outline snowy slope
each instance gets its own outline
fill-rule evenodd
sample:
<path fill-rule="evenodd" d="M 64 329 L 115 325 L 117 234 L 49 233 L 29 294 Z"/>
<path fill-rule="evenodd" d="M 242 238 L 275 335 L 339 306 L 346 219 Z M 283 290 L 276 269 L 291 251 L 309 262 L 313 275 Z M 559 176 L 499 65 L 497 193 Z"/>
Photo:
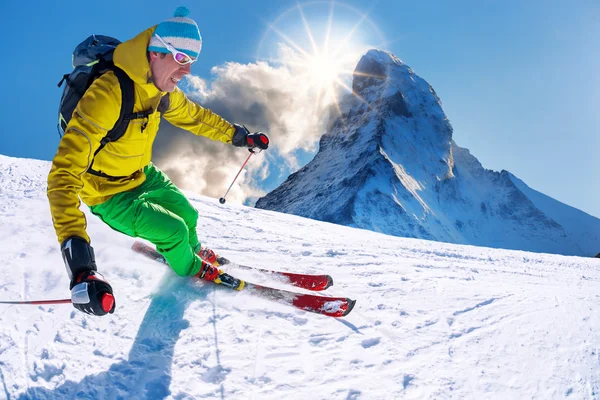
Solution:
<path fill-rule="evenodd" d="M 341 104 L 341 115 L 321 139 L 318 153 L 312 161 L 286 179 L 280 186 L 257 201 L 256 208 L 282 212 L 398 236 L 501 248 L 592 257 L 600 250 L 600 219 L 574 209 L 529 188 L 507 171 L 496 172 L 485 169 L 469 151 L 456 145 L 452 138 L 453 130 L 434 89 L 398 58 L 384 51 L 370 50 L 361 59 L 356 68 L 353 83 L 354 95 L 347 95 Z"/>
<path fill-rule="evenodd" d="M 476 247 L 400 238 L 268 211 L 232 205 L 221 206 L 216 199 L 190 195 L 200 214 L 200 236 L 227 257 L 252 264 L 303 272 L 324 272 L 333 276 L 336 284 L 326 292 L 358 299 L 354 312 L 340 320 L 299 311 L 240 292 L 232 292 L 212 284 L 180 278 L 163 266 L 129 251 L 133 239 L 113 231 L 88 213 L 88 222 L 99 268 L 115 288 L 117 312 L 101 319 L 77 312 L 70 306 L 0 306 L 0 399 L 203 399 L 517 399 L 591 399 L 600 397 L 600 323 L 599 306 L 600 260 Z M 0 299 L 48 299 L 68 296 L 68 283 L 54 234 L 44 191 L 49 162 L 0 157 Z"/>

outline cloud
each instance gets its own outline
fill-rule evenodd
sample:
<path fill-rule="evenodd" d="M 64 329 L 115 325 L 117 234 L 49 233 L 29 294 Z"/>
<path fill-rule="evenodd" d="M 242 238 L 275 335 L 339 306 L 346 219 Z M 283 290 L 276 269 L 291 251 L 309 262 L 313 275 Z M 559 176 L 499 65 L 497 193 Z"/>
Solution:
<path fill-rule="evenodd" d="M 220 115 L 229 121 L 244 125 L 251 131 L 261 131 L 267 133 L 270 139 L 270 146 L 268 150 L 252 157 L 227 196 L 227 200 L 242 203 L 255 200 L 265 194 L 263 189 L 265 180 L 281 182 L 291 173 L 300 167 L 297 155 L 300 151 L 304 155 L 315 152 L 320 138 L 325 130 L 331 114 L 331 103 L 335 97 L 321 95 L 320 88 L 303 71 L 302 65 L 298 66 L 298 56 L 291 63 L 274 66 L 264 62 L 242 64 L 231 62 L 215 67 L 211 71 L 214 78 L 210 83 L 192 74 L 186 78 L 184 90 L 190 99 Z M 196 136 L 173 126 L 163 120 L 154 148 L 154 159 L 157 165 L 167 173 L 178 187 L 204 195 L 219 198 L 225 193 L 249 153 L 244 149 Z M 282 57 L 291 60 L 293 53 L 283 46 L 280 50 Z"/>
<path fill-rule="evenodd" d="M 249 154 L 247 150 L 205 138 L 196 136 L 189 132 L 176 127 L 163 119 L 160 130 L 154 145 L 154 161 L 170 178 L 180 188 L 211 197 L 218 198 L 223 196 Z M 260 171 L 267 163 L 263 153 L 253 156 L 248 164 L 248 168 L 241 172 L 235 184 L 227 195 L 227 200 L 231 202 L 242 203 L 249 197 L 257 198 L 264 195 L 248 177 L 254 171 Z"/>

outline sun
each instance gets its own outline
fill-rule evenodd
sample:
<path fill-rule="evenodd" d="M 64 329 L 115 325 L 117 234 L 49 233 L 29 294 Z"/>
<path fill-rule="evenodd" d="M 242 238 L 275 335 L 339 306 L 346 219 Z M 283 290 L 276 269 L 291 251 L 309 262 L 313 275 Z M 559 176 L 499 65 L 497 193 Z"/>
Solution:
<path fill-rule="evenodd" d="M 344 78 L 352 75 L 351 65 L 355 64 L 358 53 L 346 54 L 342 56 L 328 50 L 325 46 L 321 47 L 316 46 L 312 52 L 302 51 L 282 45 L 280 47 L 280 62 L 288 67 L 297 77 L 303 85 L 312 87 L 316 93 L 317 104 L 326 104 L 336 101 L 336 94 L 340 88 L 350 90 Z"/>
<path fill-rule="evenodd" d="M 274 22 L 268 24 L 268 33 L 274 33 L 272 43 L 277 50 L 276 56 L 267 58 L 270 62 L 286 66 L 294 74 L 298 77 L 303 86 L 307 86 L 315 92 L 315 105 L 320 108 L 334 104 L 338 106 L 338 94 L 344 91 L 351 92 L 351 80 L 355 66 L 361 56 L 370 47 L 367 43 L 374 35 L 380 42 L 384 42 L 382 35 L 374 24 L 368 19 L 367 15 L 352 7 L 332 1 L 330 2 L 312 2 L 298 5 L 280 15 Z M 258 48 L 261 48 L 266 40 L 266 33 Z"/>
<path fill-rule="evenodd" d="M 328 87 L 336 83 L 343 71 L 343 66 L 337 59 L 330 55 L 320 52 L 310 55 L 305 61 L 306 76 L 320 88 Z"/>

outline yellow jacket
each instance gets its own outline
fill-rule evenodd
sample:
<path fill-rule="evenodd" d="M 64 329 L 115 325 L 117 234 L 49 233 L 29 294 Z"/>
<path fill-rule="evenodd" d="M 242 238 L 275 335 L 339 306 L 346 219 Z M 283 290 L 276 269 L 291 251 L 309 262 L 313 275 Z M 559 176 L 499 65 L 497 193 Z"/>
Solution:
<path fill-rule="evenodd" d="M 119 176 L 127 178 L 112 180 L 86 173 L 91 164 L 94 153 L 100 145 L 100 141 L 114 125 L 118 118 L 121 107 L 121 90 L 116 76 L 111 70 L 95 80 L 79 102 L 61 140 L 48 177 L 48 195 L 51 213 L 59 243 L 72 236 L 78 236 L 90 241 L 86 231 L 85 215 L 79 210 L 80 199 L 89 206 L 101 204 L 114 195 L 137 187 L 145 181 L 143 170 L 151 161 L 152 147 L 160 122 L 160 113 L 156 111 L 164 92 L 160 91 L 150 80 L 151 72 L 147 57 L 147 47 L 154 30 L 153 26 L 132 39 L 117 46 L 113 56 L 115 65 L 125 71 L 134 82 L 135 99 L 134 112 L 140 112 L 152 108 L 155 112 L 148 117 L 145 129 L 141 129 L 144 120 L 132 120 L 123 136 L 117 141 L 107 144 L 95 157 L 93 169 L 111 176 Z M 170 107 L 162 116 L 174 125 L 210 139 L 231 143 L 235 130 L 234 126 L 216 114 L 190 101 L 180 89 L 176 88 L 170 95 Z"/>

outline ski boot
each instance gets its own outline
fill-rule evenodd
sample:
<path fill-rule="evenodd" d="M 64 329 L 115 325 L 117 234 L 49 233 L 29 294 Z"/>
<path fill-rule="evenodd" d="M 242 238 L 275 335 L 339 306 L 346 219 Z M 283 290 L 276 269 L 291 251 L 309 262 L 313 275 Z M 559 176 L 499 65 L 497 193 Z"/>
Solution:
<path fill-rule="evenodd" d="M 214 282 L 214 283 L 222 285 L 238 291 L 243 289 L 245 286 L 245 281 L 234 277 L 218 269 L 218 268 L 203 260 L 200 272 L 196 275 L 201 279 Z"/>
<path fill-rule="evenodd" d="M 214 266 L 219 266 L 218 259 L 218 257 L 214 251 L 210 249 L 201 247 L 197 254 L 202 260 Z"/>

